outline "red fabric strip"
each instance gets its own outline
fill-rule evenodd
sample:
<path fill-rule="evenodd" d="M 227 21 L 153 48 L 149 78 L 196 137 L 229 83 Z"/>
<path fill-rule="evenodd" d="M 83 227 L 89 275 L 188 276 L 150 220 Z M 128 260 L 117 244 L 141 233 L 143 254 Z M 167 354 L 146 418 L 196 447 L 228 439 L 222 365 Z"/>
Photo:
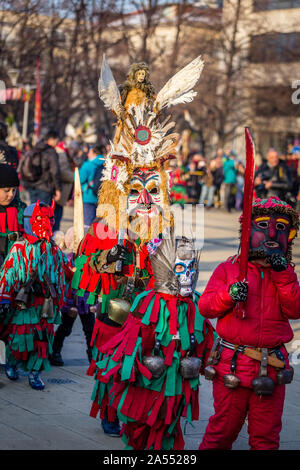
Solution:
<path fill-rule="evenodd" d="M 175 335 L 177 332 L 178 325 L 177 324 L 177 298 L 175 297 L 173 297 L 166 302 L 167 307 L 170 313 L 170 330 L 169 330 L 171 335 Z"/>

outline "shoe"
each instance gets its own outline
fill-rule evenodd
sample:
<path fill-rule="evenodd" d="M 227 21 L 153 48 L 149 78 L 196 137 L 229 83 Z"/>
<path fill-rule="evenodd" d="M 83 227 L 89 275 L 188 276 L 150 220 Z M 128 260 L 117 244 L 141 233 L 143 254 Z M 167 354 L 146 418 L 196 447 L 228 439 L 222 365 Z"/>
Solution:
<path fill-rule="evenodd" d="M 102 427 L 105 434 L 110 436 L 111 437 L 120 437 L 120 426 L 118 422 L 109 422 L 105 419 L 104 418 L 101 422 Z"/>
<path fill-rule="evenodd" d="M 34 371 L 36 372 L 30 372 L 28 375 L 29 384 L 33 389 L 38 390 L 43 390 L 45 387 L 45 385 L 41 379 L 38 372 Z"/>
<path fill-rule="evenodd" d="M 54 353 L 51 355 L 49 355 L 49 361 L 51 365 L 56 366 L 63 366 L 64 364 L 64 362 L 60 353 L 61 352 L 56 352 L 58 353 Z"/>
<path fill-rule="evenodd" d="M 19 374 L 16 366 L 13 366 L 8 363 L 6 363 L 5 366 L 5 373 L 8 378 L 9 379 L 13 381 L 17 380 L 19 378 Z"/>

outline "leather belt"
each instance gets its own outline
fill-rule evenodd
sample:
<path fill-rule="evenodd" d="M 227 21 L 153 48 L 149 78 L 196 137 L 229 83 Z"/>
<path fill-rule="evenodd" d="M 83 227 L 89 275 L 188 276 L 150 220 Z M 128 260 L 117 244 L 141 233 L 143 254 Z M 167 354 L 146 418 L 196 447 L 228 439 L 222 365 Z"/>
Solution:
<path fill-rule="evenodd" d="M 228 342 L 221 338 L 220 340 L 220 344 L 225 347 L 229 349 L 236 350 L 243 353 L 247 347 L 257 351 L 261 352 L 261 349 L 259 348 L 254 348 L 256 347 L 246 345 L 242 346 L 238 345 Z M 268 349 L 268 354 L 271 354 L 276 353 L 276 348 L 272 348 L 274 349 Z"/>
<path fill-rule="evenodd" d="M 221 338 L 220 341 L 220 345 L 231 350 L 238 351 L 247 356 L 255 360 L 261 361 L 262 357 L 262 350 L 267 348 L 256 348 L 252 346 L 246 346 L 236 345 L 232 343 L 228 342 Z M 278 348 L 274 348 L 272 349 L 268 349 L 268 354 L 267 358 L 268 364 L 274 367 L 279 368 L 285 368 L 285 364 L 284 360 L 281 360 L 276 357 L 270 355 L 275 354 L 277 357 Z"/>

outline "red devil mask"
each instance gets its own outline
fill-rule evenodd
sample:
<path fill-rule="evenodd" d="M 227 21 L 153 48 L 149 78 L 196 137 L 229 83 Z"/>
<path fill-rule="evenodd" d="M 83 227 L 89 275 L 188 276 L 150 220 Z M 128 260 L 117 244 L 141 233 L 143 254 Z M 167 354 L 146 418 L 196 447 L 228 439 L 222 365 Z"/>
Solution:
<path fill-rule="evenodd" d="M 30 220 L 31 227 L 34 234 L 36 236 L 40 239 L 46 239 L 49 243 L 53 234 L 52 229 L 54 222 L 54 211 L 55 205 L 53 199 L 52 202 L 51 207 L 45 206 L 40 206 L 39 199 L 36 204 L 32 213 L 32 216 Z"/>

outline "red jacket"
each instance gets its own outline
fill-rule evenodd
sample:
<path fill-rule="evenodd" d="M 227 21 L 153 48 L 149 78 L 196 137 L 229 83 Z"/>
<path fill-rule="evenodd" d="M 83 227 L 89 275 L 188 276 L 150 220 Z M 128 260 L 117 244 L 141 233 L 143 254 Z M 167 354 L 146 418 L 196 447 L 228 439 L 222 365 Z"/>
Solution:
<path fill-rule="evenodd" d="M 266 268 L 252 262 L 248 262 L 248 300 L 243 304 L 246 314 L 244 319 L 237 315 L 234 302 L 229 295 L 229 288 L 231 284 L 237 281 L 239 270 L 239 259 L 234 262 L 229 259 L 217 267 L 210 279 L 204 292 L 199 299 L 199 311 L 206 318 L 218 318 L 216 329 L 219 336 L 225 340 L 235 344 L 259 347 L 272 348 L 288 342 L 293 338 L 293 332 L 288 320 L 300 318 L 300 288 L 294 268 L 290 265 L 287 270 L 280 272 L 273 271 L 270 267 Z"/>

